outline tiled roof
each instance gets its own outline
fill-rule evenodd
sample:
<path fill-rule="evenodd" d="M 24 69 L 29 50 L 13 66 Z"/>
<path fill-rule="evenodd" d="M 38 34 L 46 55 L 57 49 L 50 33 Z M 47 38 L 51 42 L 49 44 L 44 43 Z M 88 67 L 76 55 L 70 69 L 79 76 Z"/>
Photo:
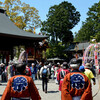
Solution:
<path fill-rule="evenodd" d="M 86 43 L 73 43 L 64 51 L 76 51 L 76 49 L 79 50 L 87 49 L 85 48 L 87 47 L 91 44 L 88 42 L 84 42 Z"/>
<path fill-rule="evenodd" d="M 15 25 L 14 24 L 8 17 L 5 13 L 6 12 L 2 9 L 0 9 L 0 35 L 10 35 L 14 36 L 25 37 L 35 39 L 33 38 L 44 39 L 49 37 L 41 35 L 40 35 L 29 32 L 27 32 L 23 30 L 20 29 Z"/>

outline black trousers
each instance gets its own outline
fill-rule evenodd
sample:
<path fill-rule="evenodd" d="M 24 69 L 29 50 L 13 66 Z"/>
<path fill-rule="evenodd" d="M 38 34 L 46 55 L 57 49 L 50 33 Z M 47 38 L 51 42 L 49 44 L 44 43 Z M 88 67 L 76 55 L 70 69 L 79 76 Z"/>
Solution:
<path fill-rule="evenodd" d="M 47 88 L 48 78 L 42 78 L 42 87 L 43 91 L 47 92 Z"/>

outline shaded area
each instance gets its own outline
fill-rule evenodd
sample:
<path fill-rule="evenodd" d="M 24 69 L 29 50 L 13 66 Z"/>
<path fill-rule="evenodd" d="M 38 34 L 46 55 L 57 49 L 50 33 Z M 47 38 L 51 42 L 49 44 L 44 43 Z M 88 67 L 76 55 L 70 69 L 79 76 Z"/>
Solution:
<path fill-rule="evenodd" d="M 48 91 L 48 93 L 56 93 L 60 91 L 58 91 Z"/>
<path fill-rule="evenodd" d="M 1 85 L 0 86 L 7 86 L 7 84 L 3 84 Z"/>
<path fill-rule="evenodd" d="M 3 95 L 1 94 L 0 94 L 1 97 Z"/>

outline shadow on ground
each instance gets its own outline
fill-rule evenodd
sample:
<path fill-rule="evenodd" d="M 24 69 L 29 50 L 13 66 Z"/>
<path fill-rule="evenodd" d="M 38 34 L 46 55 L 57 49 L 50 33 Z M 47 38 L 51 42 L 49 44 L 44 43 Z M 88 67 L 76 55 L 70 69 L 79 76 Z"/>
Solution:
<path fill-rule="evenodd" d="M 0 98 L 2 95 L 3 94 L 0 94 Z"/>
<path fill-rule="evenodd" d="M 58 91 L 48 91 L 48 93 L 56 93 L 60 91 Z"/>
<path fill-rule="evenodd" d="M 1 85 L 0 86 L 7 86 L 7 84 L 3 84 Z"/>

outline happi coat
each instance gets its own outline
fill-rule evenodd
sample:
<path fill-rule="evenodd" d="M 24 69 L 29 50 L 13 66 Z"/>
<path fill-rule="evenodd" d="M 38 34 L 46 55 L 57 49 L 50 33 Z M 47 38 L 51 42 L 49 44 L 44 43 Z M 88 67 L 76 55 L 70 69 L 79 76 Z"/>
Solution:
<path fill-rule="evenodd" d="M 57 74 L 57 79 L 59 84 L 59 90 L 61 91 L 62 83 L 63 82 L 64 76 L 69 73 L 69 70 L 66 69 L 62 69 L 58 72 L 58 74 Z M 63 71 L 65 72 L 65 75 L 63 75 L 62 73 L 63 73 Z M 62 72 L 62 73 L 61 72 Z M 62 75 L 61 74 L 62 74 Z"/>
<path fill-rule="evenodd" d="M 12 76 L 14 77 L 10 78 L 7 84 L 7 86 L 4 91 L 3 96 L 2 94 L 1 100 L 11 100 L 11 98 L 31 98 L 33 100 L 41 100 L 41 98 L 37 89 L 31 77 L 24 75 L 15 75 L 17 76 Z"/>
<path fill-rule="evenodd" d="M 62 85 L 61 96 L 61 100 L 72 100 L 72 98 L 77 96 L 81 96 L 81 100 L 92 100 L 92 97 L 91 84 L 87 76 L 79 72 L 70 72 L 72 73 L 68 73 L 64 78 Z"/>

